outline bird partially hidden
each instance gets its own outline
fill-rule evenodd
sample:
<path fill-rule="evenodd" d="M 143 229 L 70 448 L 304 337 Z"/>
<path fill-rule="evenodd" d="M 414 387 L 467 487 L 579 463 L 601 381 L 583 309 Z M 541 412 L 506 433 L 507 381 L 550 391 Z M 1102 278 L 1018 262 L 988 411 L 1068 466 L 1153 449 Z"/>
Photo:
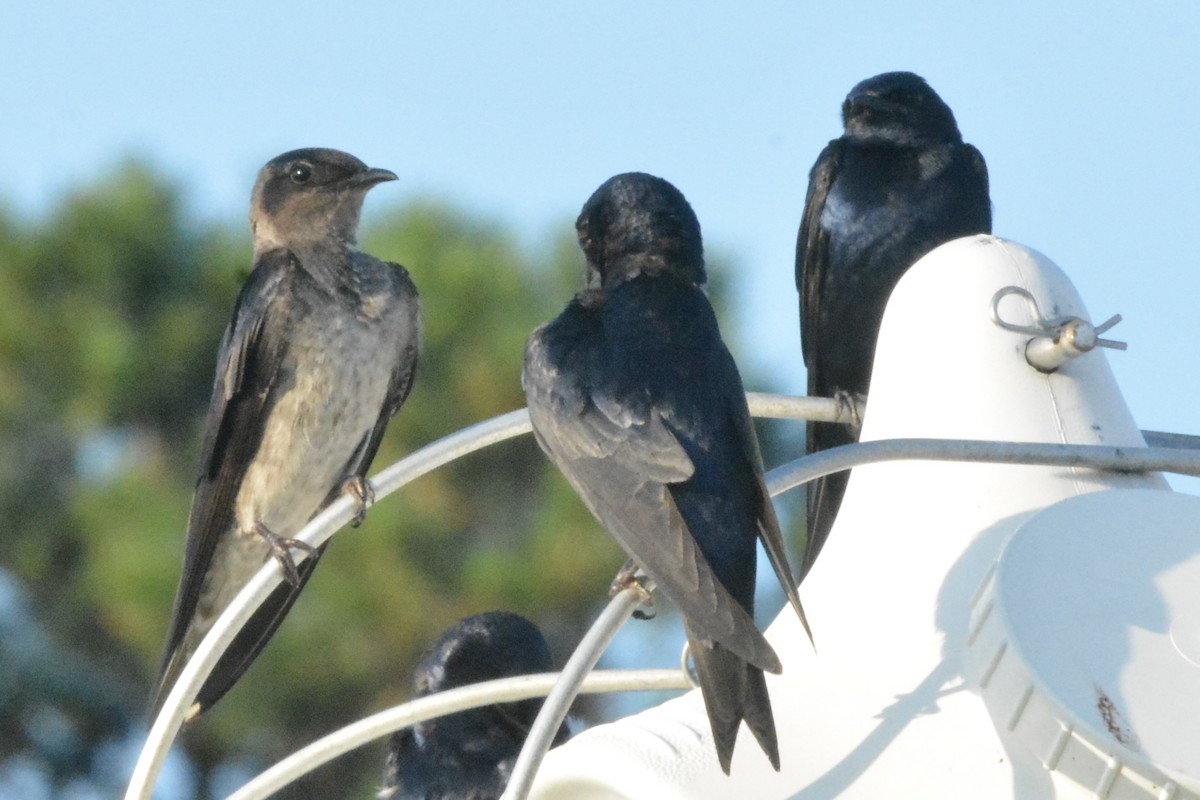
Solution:
<path fill-rule="evenodd" d="M 502 796 L 522 746 L 543 703 L 539 698 L 480 707 L 421 722 L 391 736 L 379 800 L 493 800 Z M 420 663 L 414 676 L 414 694 L 418 697 L 494 679 L 553 671 L 554 667 L 548 645 L 537 627 L 525 617 L 508 612 L 494 611 L 466 618 L 447 630 Z M 569 736 L 566 725 L 561 726 L 553 744 L 564 743 Z"/>
<path fill-rule="evenodd" d="M 587 263 L 587 288 L 573 299 L 558 318 L 536 330 L 528 341 L 522 378 L 536 439 L 600 522 L 682 614 L 722 770 L 727 774 L 741 720 L 745 721 L 774 767 L 779 768 L 778 744 L 763 672 L 780 673 L 781 663 L 752 620 L 757 541 L 761 541 L 788 598 L 807 629 L 773 506 L 764 482 L 761 458 L 739 373 L 720 336 L 716 319 L 703 289 L 706 279 L 699 222 L 683 195 L 667 181 L 642 173 L 627 173 L 609 179 L 586 202 L 575 226 Z"/>
<path fill-rule="evenodd" d="M 155 714 L 204 635 L 248 580 L 272 557 L 281 564 L 286 577 L 240 632 L 201 689 L 189 717 L 210 707 L 238 680 L 276 630 L 310 576 L 325 546 L 314 549 L 291 538 L 316 514 L 346 491 L 356 498 L 360 523 L 373 493 L 365 477 L 388 423 L 410 392 L 422 339 L 418 294 L 405 269 L 357 251 L 355 242 L 364 196 L 374 185 L 397 178 L 390 170 L 370 168 L 354 156 L 336 150 L 312 148 L 290 151 L 268 162 L 259 173 L 253 190 L 250 217 L 254 240 L 254 268 L 240 293 L 219 351 L 213 392 L 204 426 L 201 462 L 189 520 L 185 559 L 153 709 Z M 295 550 L 308 556 L 298 564 Z"/>
<path fill-rule="evenodd" d="M 890 72 L 864 80 L 851 90 L 842 106 L 844 134 L 824 148 L 812 169 L 796 250 L 795 278 L 799 297 L 802 346 L 810 396 L 864 396 L 868 391 L 876 343 L 885 306 L 898 281 L 914 262 L 942 243 L 964 236 L 992 231 L 987 168 L 981 152 L 963 141 L 952 111 L 922 78 L 910 72 Z M 807 484 L 807 539 L 801 577 L 807 574 L 828 536 L 848 483 L 849 472 L 840 472 Z M 858 426 L 809 424 L 806 451 L 812 453 L 858 441 Z"/>

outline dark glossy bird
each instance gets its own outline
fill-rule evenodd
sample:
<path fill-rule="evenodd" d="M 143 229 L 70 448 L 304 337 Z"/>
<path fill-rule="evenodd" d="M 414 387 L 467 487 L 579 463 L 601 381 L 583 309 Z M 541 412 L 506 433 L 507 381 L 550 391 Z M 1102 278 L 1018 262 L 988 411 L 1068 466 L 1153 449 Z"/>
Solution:
<path fill-rule="evenodd" d="M 939 245 L 962 236 L 992 231 L 987 167 L 980 151 L 963 140 L 951 110 L 922 78 L 910 72 L 890 72 L 864 80 L 851 90 L 841 108 L 845 134 L 827 144 L 812 169 L 797 245 L 795 279 L 800 298 L 801 336 L 810 396 L 865 395 L 868 391 L 877 337 L 886 303 L 900 278 L 914 262 Z M 850 475 L 844 471 L 808 484 L 808 537 L 802 575 L 808 571 L 829 534 Z M 810 453 L 858 441 L 858 426 L 809 424 L 806 449 Z"/>
<path fill-rule="evenodd" d="M 502 795 L 521 749 L 543 702 L 539 698 L 481 707 L 418 723 L 392 735 L 386 762 L 380 800 L 494 800 Z M 494 679 L 554 671 L 554 666 L 547 643 L 536 626 L 522 615 L 496 611 L 468 617 L 447 630 L 420 663 L 414 676 L 414 694 L 418 697 Z M 553 741 L 555 745 L 565 742 L 569 732 L 564 724 Z"/>
<path fill-rule="evenodd" d="M 534 331 L 526 347 L 523 382 L 536 438 L 599 521 L 682 613 L 722 769 L 727 772 L 740 724 L 744 719 L 776 769 L 780 759 L 763 671 L 780 672 L 780 661 L 752 621 L 757 541 L 761 542 L 801 621 L 805 621 L 771 501 L 764 482 L 759 449 L 737 367 L 721 339 L 715 315 L 703 290 L 706 279 L 699 222 L 683 195 L 667 181 L 639 172 L 608 179 L 586 202 L 575 226 L 587 263 L 587 288 L 570 302 L 560 317 Z"/>
<path fill-rule="evenodd" d="M 322 552 L 290 539 L 318 512 L 346 491 L 357 497 L 360 522 L 371 493 L 365 476 L 389 422 L 410 392 L 421 342 L 418 293 L 404 268 L 357 251 L 354 243 L 366 191 L 397 176 L 388 170 L 370 168 L 354 156 L 332 149 L 300 149 L 278 156 L 261 168 L 253 191 L 250 218 L 254 241 L 254 267 L 240 294 L 219 351 L 213 393 L 204 427 L 201 462 L 190 514 L 184 564 L 154 706 L 156 712 L 187 661 L 218 616 L 255 573 L 271 558 L 279 560 L 287 578 L 259 609 L 226 652 L 199 693 L 192 715 L 211 706 L 236 682 L 275 631 L 312 572 Z M 309 556 L 298 565 L 294 550 Z"/>

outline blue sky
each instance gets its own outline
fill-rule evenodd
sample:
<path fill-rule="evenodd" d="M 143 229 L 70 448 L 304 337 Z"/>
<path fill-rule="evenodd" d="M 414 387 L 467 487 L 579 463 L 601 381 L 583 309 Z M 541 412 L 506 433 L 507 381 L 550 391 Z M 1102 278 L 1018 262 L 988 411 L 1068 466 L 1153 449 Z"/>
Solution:
<path fill-rule="evenodd" d="M 71 186 L 106 172 L 127 155 L 145 156 L 177 180 L 197 215 L 242 220 L 254 171 L 267 159 L 293 146 L 336 146 L 399 173 L 401 182 L 376 190 L 369 207 L 430 193 L 512 225 L 532 245 L 568 223 L 594 188 L 615 172 L 638 169 L 662 175 L 680 187 L 696 207 L 710 248 L 733 257 L 747 340 L 735 349 L 740 360 L 760 359 L 792 392 L 804 390 L 792 278 L 793 247 L 810 166 L 823 145 L 839 133 L 839 103 L 853 83 L 878 72 L 906 68 L 924 75 L 954 109 L 965 137 L 985 153 L 991 172 L 996 232 L 1044 251 L 1070 274 L 1097 320 L 1119 311 L 1126 319 L 1111 335 L 1131 342 L 1129 351 L 1108 356 L 1142 427 L 1199 432 L 1192 401 L 1198 386 L 1190 345 L 1200 327 L 1192 308 L 1200 288 L 1192 235 L 1200 218 L 1200 162 L 1192 151 L 1200 115 L 1200 8 L 1193 0 L 1136 5 L 1094 2 L 978 4 L 865 2 L 657 3 L 339 3 L 214 3 L 186 8 L 141 0 L 104 4 L 15 0 L 5 10 L 1 53 L 0 200 L 17 212 L 36 216 Z"/>

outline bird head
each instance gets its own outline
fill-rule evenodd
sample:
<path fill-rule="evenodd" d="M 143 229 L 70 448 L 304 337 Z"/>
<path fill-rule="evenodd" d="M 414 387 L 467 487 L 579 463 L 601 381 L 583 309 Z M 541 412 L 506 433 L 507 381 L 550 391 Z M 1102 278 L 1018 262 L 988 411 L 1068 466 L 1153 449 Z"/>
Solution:
<path fill-rule="evenodd" d="M 910 72 L 890 72 L 874 76 L 859 83 L 849 92 L 842 106 L 843 125 L 847 137 L 865 140 L 879 140 L 901 144 L 946 140 L 961 141 L 961 136 L 952 111 L 922 77 Z"/>
<path fill-rule="evenodd" d="M 347 244 L 355 243 L 363 199 L 367 191 L 379 183 L 398 179 L 394 173 L 385 169 L 371 168 L 354 156 L 338 150 L 322 148 L 305 148 L 287 152 L 269 161 L 259 172 L 252 195 L 250 218 L 257 252 L 277 247 L 302 247 L 331 237 Z"/>
<path fill-rule="evenodd" d="M 706 281 L 700 225 L 694 212 L 680 191 L 666 180 L 643 173 L 634 172 L 617 175 L 600 186 L 585 204 L 576 222 L 578 240 L 587 260 L 589 288 L 611 288 L 640 274 L 665 274 L 701 287 Z"/>
<path fill-rule="evenodd" d="M 414 676 L 414 691 L 420 696 L 494 679 L 552 671 L 554 667 L 549 647 L 538 628 L 525 617 L 508 612 L 492 611 L 464 619 L 446 631 L 418 666 Z M 541 700 L 525 700 L 459 712 L 451 716 L 418 724 L 417 729 L 422 739 L 431 743 L 445 744 L 474 739 L 509 740 L 519 749 L 541 706 Z"/>

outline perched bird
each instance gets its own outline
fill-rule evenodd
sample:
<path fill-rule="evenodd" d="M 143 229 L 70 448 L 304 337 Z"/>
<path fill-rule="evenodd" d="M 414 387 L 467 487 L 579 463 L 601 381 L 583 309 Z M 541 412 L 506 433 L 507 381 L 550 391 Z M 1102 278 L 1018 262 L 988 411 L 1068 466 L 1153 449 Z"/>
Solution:
<path fill-rule="evenodd" d="M 802 345 L 810 396 L 865 395 L 868 390 L 877 338 L 885 305 L 900 278 L 914 262 L 942 243 L 967 235 L 992 231 L 987 168 L 979 150 L 963 141 L 951 110 L 922 78 L 910 72 L 891 72 L 864 80 L 851 90 L 841 108 L 845 134 L 829 143 L 813 165 L 797 245 L 795 278 L 799 294 Z M 807 506 L 808 536 L 802 574 L 806 574 L 826 540 L 847 485 L 849 472 L 841 472 L 808 484 Z M 808 425 L 807 453 L 858 441 L 857 426 Z"/>
<path fill-rule="evenodd" d="M 537 441 L 601 523 L 682 613 L 722 769 L 727 773 L 740 722 L 744 719 L 777 770 L 778 746 L 763 671 L 780 672 L 780 661 L 752 621 L 757 539 L 761 541 L 783 587 L 807 629 L 772 503 L 764 482 L 760 454 L 738 370 L 721 339 L 715 315 L 702 289 L 706 281 L 699 222 L 683 195 L 667 181 L 639 172 L 608 179 L 586 202 L 575 226 L 587 263 L 587 286 L 557 319 L 537 329 L 528 340 L 522 380 Z"/>
<path fill-rule="evenodd" d="M 254 268 L 240 294 L 219 351 L 213 393 L 205 422 L 201 462 L 190 515 L 184 564 L 154 706 L 155 713 L 206 632 L 251 577 L 273 556 L 288 576 L 238 635 L 200 691 L 191 716 L 211 706 L 235 683 L 275 631 L 314 569 L 321 552 L 291 539 L 320 510 L 346 491 L 358 498 L 360 523 L 372 490 L 365 477 L 387 425 L 409 394 L 422 340 L 418 294 L 405 269 L 354 249 L 364 194 L 378 183 L 397 179 L 389 170 L 369 168 L 354 156 L 332 149 L 301 149 L 279 155 L 260 170 L 252 195 L 250 218 L 254 239 Z M 309 552 L 298 566 L 291 549 Z"/>
<path fill-rule="evenodd" d="M 492 800 L 502 795 L 525 740 L 543 703 L 539 698 L 475 708 L 422 722 L 393 734 L 390 742 L 379 800 Z M 525 617 L 508 612 L 494 611 L 466 618 L 446 631 L 418 666 L 414 678 L 414 693 L 418 697 L 489 680 L 554 670 L 548 645 L 537 627 Z M 555 745 L 565 742 L 568 732 L 564 724 L 553 741 Z"/>

